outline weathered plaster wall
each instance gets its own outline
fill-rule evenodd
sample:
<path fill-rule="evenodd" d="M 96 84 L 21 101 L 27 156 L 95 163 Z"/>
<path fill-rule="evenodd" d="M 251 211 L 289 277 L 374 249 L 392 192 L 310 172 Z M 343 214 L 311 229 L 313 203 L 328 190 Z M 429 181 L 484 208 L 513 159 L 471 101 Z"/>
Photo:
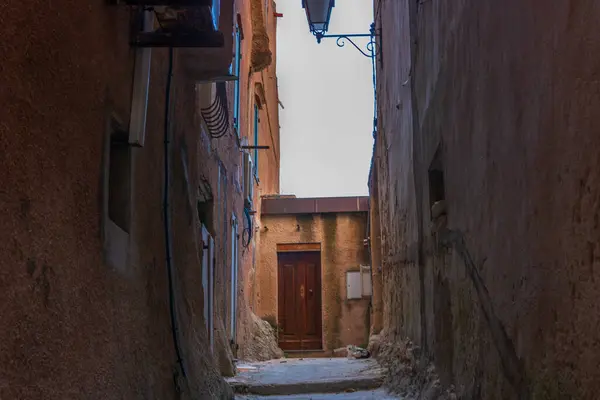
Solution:
<path fill-rule="evenodd" d="M 268 1 L 262 1 L 263 5 L 267 5 L 266 14 L 266 26 L 269 37 L 270 48 L 272 55 L 274 61 L 257 75 L 256 80 L 261 82 L 264 89 L 265 99 L 265 103 L 260 114 L 260 131 L 259 144 L 269 146 L 269 149 L 259 151 L 260 163 L 260 187 L 258 200 L 262 195 L 279 194 L 280 182 L 280 151 L 279 102 L 277 76 L 277 65 L 275 61 L 277 58 L 277 30 L 276 3 L 270 0 Z"/>
<path fill-rule="evenodd" d="M 218 175 L 217 158 L 222 161 L 232 183 L 237 153 L 232 136 L 212 141 L 209 153 L 206 136 L 200 134 L 193 83 L 187 80 L 176 49 L 175 58 L 171 145 L 171 209 L 175 276 L 174 295 L 182 357 L 188 379 L 181 379 L 171 333 L 163 220 L 163 123 L 168 50 L 154 50 L 145 147 L 132 149 L 131 219 L 127 262 L 118 268 L 104 262 L 103 235 L 103 211 L 106 123 L 113 112 L 127 129 L 134 53 L 129 44 L 129 10 L 99 1 L 78 4 L 8 1 L 3 9 L 12 16 L 2 23 L 4 59 L 0 76 L 0 101 L 4 106 L 0 120 L 0 188 L 0 253 L 2 257 L 0 279 L 0 398 L 38 399 L 57 398 L 210 398 L 226 398 L 231 394 L 218 373 L 231 371 L 232 357 L 226 332 L 226 313 L 219 309 L 216 325 L 216 357 L 211 356 L 203 313 L 201 250 L 195 203 L 198 176 L 206 176 L 216 193 Z M 218 257 L 217 294 L 229 293 L 226 274 L 231 256 Z M 226 209 L 236 209 L 241 218 L 241 196 L 229 185 Z M 224 234 L 219 224 L 214 233 L 216 238 Z M 218 301 L 221 308 L 226 300 L 220 297 Z"/>
<path fill-rule="evenodd" d="M 380 59 L 377 84 L 378 106 L 378 129 L 375 145 L 372 176 L 376 178 L 371 187 L 371 203 L 379 202 L 380 236 L 379 244 L 382 269 L 382 300 L 383 328 L 389 340 L 396 341 L 406 336 L 420 344 L 420 318 L 419 273 L 416 262 L 418 233 L 417 226 L 412 159 L 412 117 L 410 85 L 410 72 L 409 21 L 406 1 L 375 2 L 375 21 L 384 30 L 385 40 L 381 41 L 382 64 Z M 378 241 L 372 241 L 371 245 L 376 252 Z"/>
<path fill-rule="evenodd" d="M 321 243 L 322 303 L 322 313 L 323 345 L 325 351 L 331 351 L 337 348 L 351 344 L 362 346 L 368 341 L 369 325 L 369 299 L 353 300 L 346 300 L 346 270 L 356 270 L 361 264 L 366 266 L 369 262 L 368 252 L 363 243 L 366 233 L 367 215 L 363 213 L 304 214 L 292 215 L 262 215 L 260 235 L 261 245 L 259 250 L 260 262 L 257 268 L 257 282 L 256 309 L 259 316 L 276 320 L 278 303 L 277 292 L 277 244 L 292 243 Z"/>
<path fill-rule="evenodd" d="M 598 122 L 591 117 L 600 104 L 595 84 L 600 57 L 597 24 L 600 8 L 596 2 L 486 1 L 428 2 L 387 1 L 375 2 L 376 19 L 384 31 L 384 63 L 379 72 L 380 125 L 376 148 L 384 272 L 384 326 L 392 341 L 395 335 L 411 337 L 435 361 L 444 383 L 455 383 L 457 391 L 468 398 L 595 398 L 599 388 L 600 341 L 597 276 L 600 233 L 597 202 L 600 197 L 598 177 Z M 439 251 L 432 234 L 429 209 L 428 168 L 439 145 L 445 176 L 448 228 L 459 233 L 476 267 L 469 271 L 458 250 Z M 410 34 L 409 16 L 413 16 L 413 41 Z M 419 240 L 421 236 L 422 252 L 419 258 Z"/>

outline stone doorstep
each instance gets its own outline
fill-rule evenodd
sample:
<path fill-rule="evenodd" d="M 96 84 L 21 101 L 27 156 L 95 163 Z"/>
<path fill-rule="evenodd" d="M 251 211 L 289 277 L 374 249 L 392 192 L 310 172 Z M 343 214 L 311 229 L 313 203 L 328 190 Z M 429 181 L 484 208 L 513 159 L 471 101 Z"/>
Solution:
<path fill-rule="evenodd" d="M 371 390 L 381 387 L 383 383 L 383 377 L 377 376 L 372 377 L 356 378 L 343 378 L 327 380 L 274 384 L 252 384 L 252 383 L 230 380 L 229 383 L 235 393 L 240 394 L 248 394 L 268 396 L 273 395 L 315 394 L 316 393 L 337 393 L 346 391 L 350 389 L 354 391 Z"/>

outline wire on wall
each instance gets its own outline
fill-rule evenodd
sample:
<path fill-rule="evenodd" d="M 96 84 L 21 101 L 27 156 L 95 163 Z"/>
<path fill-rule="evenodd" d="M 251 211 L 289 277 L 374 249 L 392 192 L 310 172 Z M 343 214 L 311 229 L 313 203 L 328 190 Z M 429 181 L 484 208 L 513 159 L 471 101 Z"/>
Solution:
<path fill-rule="evenodd" d="M 171 329 L 177 360 L 182 372 L 183 376 L 186 377 L 186 373 L 183 362 L 178 335 L 178 326 L 175 305 L 174 274 L 174 270 L 172 258 L 172 243 L 169 195 L 170 177 L 170 114 L 171 92 L 173 72 L 173 48 L 169 46 L 168 55 L 168 70 L 165 99 L 164 124 L 164 168 L 163 209 L 163 218 L 164 224 L 166 261 L 168 276 L 169 306 L 170 310 Z"/>

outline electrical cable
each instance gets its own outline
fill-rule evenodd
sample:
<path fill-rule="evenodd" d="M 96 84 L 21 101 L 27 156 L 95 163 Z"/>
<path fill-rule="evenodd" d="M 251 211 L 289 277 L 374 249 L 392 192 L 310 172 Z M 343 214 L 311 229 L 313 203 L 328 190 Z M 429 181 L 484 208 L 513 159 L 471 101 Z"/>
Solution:
<path fill-rule="evenodd" d="M 165 242 L 166 262 L 168 274 L 169 303 L 171 324 L 171 328 L 177 361 L 181 368 L 183 376 L 186 377 L 186 372 L 183 363 L 179 341 L 175 306 L 174 283 L 174 271 L 172 259 L 172 246 L 169 196 L 170 175 L 169 138 L 170 114 L 171 91 L 173 72 L 173 48 L 169 46 L 168 53 L 168 72 L 166 86 L 164 124 L 164 178 L 163 201 L 163 216 L 165 235 Z"/>

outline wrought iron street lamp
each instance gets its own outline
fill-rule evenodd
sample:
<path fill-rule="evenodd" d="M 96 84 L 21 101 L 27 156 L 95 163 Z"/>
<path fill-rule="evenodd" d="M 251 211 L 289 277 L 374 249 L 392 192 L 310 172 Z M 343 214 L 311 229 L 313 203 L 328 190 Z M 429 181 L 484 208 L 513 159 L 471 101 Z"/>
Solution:
<path fill-rule="evenodd" d="M 316 38 L 318 43 L 321 43 L 322 39 L 327 38 L 335 38 L 338 47 L 344 47 L 346 40 L 352 44 L 355 48 L 365 56 L 373 59 L 377 56 L 378 45 L 375 39 L 381 35 L 376 29 L 374 23 L 371 24 L 369 33 L 359 34 L 325 34 L 328 31 L 332 10 L 335 5 L 335 0 L 302 0 L 302 6 L 305 10 L 309 26 L 310 31 Z M 357 43 L 353 39 L 355 38 L 369 38 L 369 42 L 366 45 L 366 50 L 361 49 Z"/>

